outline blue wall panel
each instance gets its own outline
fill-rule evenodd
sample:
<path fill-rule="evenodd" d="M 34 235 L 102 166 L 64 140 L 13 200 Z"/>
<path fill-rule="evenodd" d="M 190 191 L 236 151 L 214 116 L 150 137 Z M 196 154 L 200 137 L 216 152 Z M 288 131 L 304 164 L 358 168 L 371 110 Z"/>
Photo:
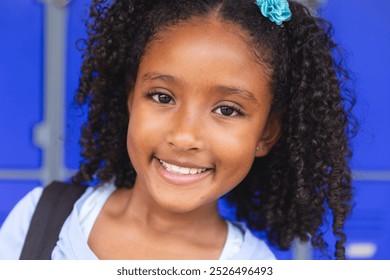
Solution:
<path fill-rule="evenodd" d="M 382 182 L 362 182 L 356 183 L 356 203 L 351 218 L 346 225 L 346 230 L 348 237 L 347 253 L 355 243 L 362 247 L 361 251 L 362 254 L 370 248 L 372 249 L 372 256 L 367 256 L 363 259 L 390 259 L 390 202 L 390 182 Z M 359 259 L 364 257 L 354 256 L 352 254 L 351 258 Z"/>
<path fill-rule="evenodd" d="M 357 103 L 355 111 L 361 123 L 360 132 L 353 142 L 354 156 L 352 164 L 355 170 L 384 171 L 390 174 L 390 149 L 388 145 L 390 137 L 390 89 L 387 85 L 390 75 L 388 69 L 390 62 L 390 19 L 386 14 L 390 7 L 390 0 L 377 0 L 374 5 L 362 0 L 328 0 L 321 14 L 334 23 L 336 40 L 349 54 L 347 63 L 354 74 L 357 93 Z M 43 26 L 44 11 L 42 2 L 29 0 L 0 1 L 0 163 L 0 170 L 14 169 L 27 170 L 41 167 L 41 151 L 33 145 L 32 128 L 42 119 L 44 49 Z M 390 259 L 390 180 L 388 181 L 356 181 L 356 198 L 354 211 L 346 226 L 348 237 L 347 251 L 349 258 Z M 69 19 L 67 24 L 66 109 L 65 167 L 69 169 L 77 169 L 80 149 L 78 143 L 80 123 L 85 119 L 85 110 L 75 107 L 73 100 L 80 72 L 81 52 L 76 49 L 76 40 L 85 37 L 84 22 L 87 16 L 89 0 L 74 0 L 67 6 Z M 6 215 L 21 197 L 34 187 L 42 183 L 36 180 L 7 180 L 0 178 L 0 225 Z M 276 252 L 278 258 L 291 259 L 291 252 Z M 326 237 L 330 244 L 333 239 L 328 232 Z"/>
<path fill-rule="evenodd" d="M 40 166 L 41 154 L 39 149 L 33 145 L 32 138 L 33 126 L 41 120 L 42 114 L 43 56 L 43 6 L 36 1 L 14 0 L 12 1 L 0 1 L 0 120 L 0 168 L 35 168 Z"/>
<path fill-rule="evenodd" d="M 354 141 L 354 149 L 353 168 L 364 170 L 383 170 L 390 171 L 390 150 L 389 146 L 390 132 L 390 88 L 388 84 L 390 77 L 389 67 L 390 62 L 390 18 L 387 14 L 390 9 L 390 1 L 384 0 L 378 0 L 369 3 L 363 0 L 348 0 L 341 1 L 329 0 L 325 6 L 322 14 L 334 24 L 336 41 L 349 53 L 348 62 L 350 69 L 354 72 L 357 94 L 357 105 L 355 111 L 361 123 L 361 128 L 358 136 Z"/>
<path fill-rule="evenodd" d="M 79 143 L 81 123 L 86 119 L 86 108 L 81 108 L 74 103 L 74 98 L 78 85 L 81 66 L 81 58 L 82 52 L 78 49 L 83 46 L 80 41 L 80 39 L 86 39 L 85 25 L 89 12 L 89 0 L 72 1 L 69 6 L 69 18 L 68 31 L 67 60 L 68 62 L 66 71 L 67 75 L 66 80 L 66 103 L 67 111 L 66 124 L 65 161 L 66 167 L 70 169 L 76 169 L 78 168 L 80 149 Z"/>

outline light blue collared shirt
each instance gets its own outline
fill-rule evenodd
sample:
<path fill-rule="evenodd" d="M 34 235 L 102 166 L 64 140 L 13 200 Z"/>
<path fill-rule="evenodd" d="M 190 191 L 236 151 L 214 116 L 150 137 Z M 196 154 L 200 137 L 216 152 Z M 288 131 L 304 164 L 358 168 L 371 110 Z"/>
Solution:
<path fill-rule="evenodd" d="M 18 202 L 5 221 L 0 230 L 0 259 L 8 260 L 19 259 L 23 245 L 33 213 L 44 188 L 38 187 L 29 192 L 23 199 Z M 80 218 L 81 209 L 85 202 L 98 189 L 95 187 L 89 187 L 86 191 L 75 204 L 71 213 L 65 222 L 60 232 L 58 241 L 52 253 L 52 259 L 63 260 L 69 259 L 76 260 L 97 260 L 97 257 L 90 248 L 87 243 L 88 236 L 83 231 L 82 222 Z M 263 240 L 258 239 L 242 224 L 232 223 L 228 222 L 228 240 L 234 226 L 240 229 L 243 233 L 243 241 L 239 249 L 234 255 L 229 257 L 229 259 L 242 260 L 274 260 L 275 256 Z M 223 252 L 226 252 L 226 242 Z"/>

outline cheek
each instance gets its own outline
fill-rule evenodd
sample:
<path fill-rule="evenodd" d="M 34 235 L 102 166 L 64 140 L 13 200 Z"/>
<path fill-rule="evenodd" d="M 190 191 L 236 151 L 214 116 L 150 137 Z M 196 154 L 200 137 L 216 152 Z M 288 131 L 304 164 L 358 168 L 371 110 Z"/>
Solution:
<path fill-rule="evenodd" d="M 161 119 L 157 118 L 153 112 L 149 112 L 147 107 L 135 104 L 134 109 L 131 114 L 128 129 L 128 138 L 130 137 L 134 139 L 134 141 L 142 141 L 140 142 L 147 140 L 151 140 L 161 128 Z"/>
<path fill-rule="evenodd" d="M 145 106 L 142 106 L 142 104 L 134 104 L 133 109 L 131 112 L 130 118 L 128 126 L 127 141 L 127 147 L 131 161 L 135 160 L 138 154 L 145 153 L 145 152 L 150 153 L 159 143 L 157 142 L 164 138 L 164 127 L 166 127 L 166 123 L 164 126 L 163 118 L 159 118 Z"/>
<path fill-rule="evenodd" d="M 135 136 L 132 130 L 132 126 L 133 128 L 131 121 L 129 121 L 127 135 L 127 149 L 130 160 L 134 168 L 137 169 L 136 166 L 137 165 L 135 160 L 136 156 L 136 154 L 135 154 L 137 150 L 135 147 L 137 147 L 137 142 L 134 136 Z"/>
<path fill-rule="evenodd" d="M 127 140 L 127 147 L 129 155 L 133 165 L 137 165 L 136 161 L 138 154 L 146 148 L 149 143 L 145 140 L 148 140 L 147 134 L 148 128 L 148 123 L 149 123 L 141 113 L 142 111 L 136 109 L 131 112 L 129 123 L 128 125 Z"/>
<path fill-rule="evenodd" d="M 217 163 L 220 167 L 222 172 L 227 179 L 231 178 L 237 184 L 247 175 L 253 163 L 255 156 L 255 150 L 257 139 L 254 134 L 254 130 L 252 126 L 242 126 L 235 129 L 221 131 L 215 130 L 214 133 L 210 133 L 214 136 L 214 147 L 213 149 L 217 158 Z"/>

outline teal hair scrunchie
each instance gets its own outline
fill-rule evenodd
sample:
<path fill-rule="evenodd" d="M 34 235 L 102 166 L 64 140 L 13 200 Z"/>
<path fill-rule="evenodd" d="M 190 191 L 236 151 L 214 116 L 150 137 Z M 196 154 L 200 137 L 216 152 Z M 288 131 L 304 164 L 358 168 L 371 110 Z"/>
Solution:
<path fill-rule="evenodd" d="M 256 3 L 260 9 L 261 13 L 271 21 L 277 23 L 275 24 L 280 25 L 285 21 L 287 21 L 291 19 L 291 13 L 288 2 L 287 0 L 256 0 Z"/>

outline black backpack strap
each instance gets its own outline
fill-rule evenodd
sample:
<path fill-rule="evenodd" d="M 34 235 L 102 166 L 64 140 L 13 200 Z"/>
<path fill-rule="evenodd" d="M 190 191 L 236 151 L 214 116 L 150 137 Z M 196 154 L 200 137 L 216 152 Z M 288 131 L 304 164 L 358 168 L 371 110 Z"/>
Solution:
<path fill-rule="evenodd" d="M 22 260 L 50 260 L 52 252 L 55 246 L 63 224 L 73 209 L 74 204 L 85 191 L 86 187 L 55 181 L 45 187 L 31 220 L 20 258 Z"/>

